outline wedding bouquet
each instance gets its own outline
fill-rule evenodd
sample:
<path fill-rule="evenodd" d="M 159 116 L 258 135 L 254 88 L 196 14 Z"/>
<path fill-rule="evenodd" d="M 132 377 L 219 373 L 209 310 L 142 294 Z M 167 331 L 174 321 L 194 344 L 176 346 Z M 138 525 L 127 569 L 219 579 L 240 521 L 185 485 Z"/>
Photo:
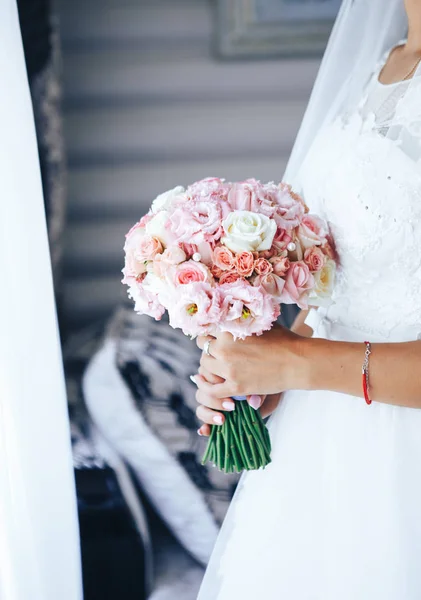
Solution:
<path fill-rule="evenodd" d="M 285 183 L 262 183 L 253 179 L 238 183 L 229 183 L 217 178 L 208 178 L 194 183 L 187 188 L 177 187 L 156 197 L 148 213 L 127 233 L 125 245 L 124 283 L 129 286 L 128 294 L 135 302 L 135 311 L 160 319 L 167 309 L 170 324 L 193 338 L 199 335 L 215 335 L 219 332 L 230 332 L 237 340 L 253 334 L 258 335 L 269 329 L 279 316 L 281 303 L 295 304 L 304 309 L 310 305 L 320 305 L 330 298 L 335 268 L 334 256 L 325 224 L 319 217 L 310 214 L 303 200 Z M 270 463 L 270 437 L 259 412 L 252 409 L 247 402 L 237 401 L 235 411 L 226 412 L 223 426 L 213 426 L 203 461 L 210 460 L 226 472 L 257 469 Z"/>

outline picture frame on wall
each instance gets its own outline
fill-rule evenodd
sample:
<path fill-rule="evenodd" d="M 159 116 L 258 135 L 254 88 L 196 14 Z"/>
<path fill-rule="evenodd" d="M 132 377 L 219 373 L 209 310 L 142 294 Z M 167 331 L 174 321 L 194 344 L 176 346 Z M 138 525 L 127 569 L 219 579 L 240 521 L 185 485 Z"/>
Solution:
<path fill-rule="evenodd" d="M 216 50 L 219 57 L 227 59 L 244 58 L 295 57 L 320 57 L 323 53 L 342 0 L 216 0 Z"/>

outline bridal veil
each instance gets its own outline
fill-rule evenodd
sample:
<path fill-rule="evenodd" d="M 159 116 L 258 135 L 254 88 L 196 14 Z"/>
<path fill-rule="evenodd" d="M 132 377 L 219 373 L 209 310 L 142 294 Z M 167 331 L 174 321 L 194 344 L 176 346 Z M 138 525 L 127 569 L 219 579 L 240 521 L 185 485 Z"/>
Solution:
<path fill-rule="evenodd" d="M 0 599 L 5 600 L 78 600 L 82 598 L 77 517 L 67 407 L 55 309 L 41 182 L 33 117 L 15 0 L 3 0 L 0 4 L 0 38 L 2 42 L 0 57 L 0 273 L 1 283 L 0 306 Z"/>

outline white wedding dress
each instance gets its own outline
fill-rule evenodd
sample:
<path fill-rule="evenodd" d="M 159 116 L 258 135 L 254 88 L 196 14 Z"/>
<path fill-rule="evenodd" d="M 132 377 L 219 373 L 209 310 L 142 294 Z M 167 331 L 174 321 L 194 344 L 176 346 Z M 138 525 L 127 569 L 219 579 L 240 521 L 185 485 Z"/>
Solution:
<path fill-rule="evenodd" d="M 272 462 L 266 469 L 244 475 L 219 538 L 198 599 L 202 600 L 421 600 L 421 411 L 374 402 L 369 407 L 363 399 L 329 391 L 292 391 L 285 394 L 269 425 L 273 445 Z M 398 101 L 407 84 L 385 86 L 379 83 L 377 69 L 359 106 L 350 114 L 341 116 L 319 133 L 301 171 L 302 192 L 310 208 L 327 219 L 336 244 L 340 263 L 333 304 L 328 308 L 309 312 L 308 323 L 313 327 L 315 336 L 347 341 L 398 342 L 421 339 L 421 157 L 409 156 L 382 131 L 381 122 L 400 110 L 405 118 L 405 108 Z M 405 100 L 421 110 L 421 85 L 415 84 Z"/>

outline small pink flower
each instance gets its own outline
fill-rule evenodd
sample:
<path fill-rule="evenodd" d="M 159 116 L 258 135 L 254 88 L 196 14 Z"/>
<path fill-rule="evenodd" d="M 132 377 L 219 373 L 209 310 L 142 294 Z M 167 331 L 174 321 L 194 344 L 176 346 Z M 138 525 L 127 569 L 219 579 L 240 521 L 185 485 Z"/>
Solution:
<path fill-rule="evenodd" d="M 209 177 L 194 183 L 187 188 L 186 192 L 189 197 L 195 200 L 213 200 L 226 202 L 228 194 L 231 185 L 227 183 L 222 179 L 213 177 Z"/>
<path fill-rule="evenodd" d="M 153 259 L 157 254 L 161 254 L 163 251 L 163 247 L 161 242 L 158 238 L 146 235 L 141 239 L 139 246 L 139 253 L 144 259 L 149 261 Z"/>
<path fill-rule="evenodd" d="M 265 186 L 261 182 L 254 179 L 249 179 L 245 181 L 233 184 L 228 195 L 228 201 L 233 210 L 243 210 L 263 214 L 268 217 L 272 217 L 276 210 L 276 206 L 269 195 L 265 192 Z"/>
<path fill-rule="evenodd" d="M 205 282 L 201 282 L 180 286 L 174 296 L 174 301 L 169 303 L 168 309 L 170 325 L 175 328 L 180 328 L 187 335 L 194 337 L 198 335 L 204 335 L 211 334 L 216 332 L 216 325 L 223 315 L 222 298 L 218 288 L 214 288 L 209 284 Z"/>
<path fill-rule="evenodd" d="M 139 314 L 144 314 L 152 317 L 156 320 L 160 320 L 165 312 L 165 308 L 159 301 L 158 296 L 145 289 L 140 284 L 138 285 L 130 286 L 128 293 L 129 297 L 133 299 L 135 303 L 134 310 Z"/>
<path fill-rule="evenodd" d="M 213 265 L 210 269 L 211 273 L 215 279 L 220 279 L 225 272 L 226 271 L 224 271 L 215 265 Z"/>
<path fill-rule="evenodd" d="M 176 207 L 170 215 L 171 230 L 176 237 L 179 243 L 199 244 L 203 242 L 211 242 L 220 238 L 222 231 L 222 225 L 223 211 L 219 202 L 206 200 L 191 200 Z"/>
<path fill-rule="evenodd" d="M 156 256 L 153 263 L 153 270 L 156 275 L 161 278 L 165 277 L 169 270 L 176 265 L 181 263 L 185 261 L 187 257 L 184 251 L 180 247 L 176 246 L 171 246 L 165 249 L 163 253 Z"/>
<path fill-rule="evenodd" d="M 174 269 L 173 281 L 176 286 L 185 285 L 192 283 L 207 282 L 211 283 L 212 279 L 211 274 L 208 268 L 202 263 L 190 260 L 177 265 Z"/>
<path fill-rule="evenodd" d="M 305 215 L 297 231 L 297 236 L 304 250 L 312 247 L 322 245 L 326 243 L 326 237 L 327 233 L 324 222 L 318 217 L 314 215 Z"/>
<path fill-rule="evenodd" d="M 320 247 L 315 246 L 307 249 L 304 254 L 304 261 L 312 272 L 320 271 L 323 267 L 325 263 L 325 256 L 322 251 Z"/>
<path fill-rule="evenodd" d="M 270 189 L 273 201 L 277 206 L 274 217 L 279 227 L 289 231 L 299 225 L 306 211 L 306 206 L 300 197 L 292 191 L 291 187 L 282 183 L 278 186 L 273 184 Z"/>
<path fill-rule="evenodd" d="M 321 249 L 328 259 L 332 260 L 337 261 L 338 258 L 337 255 L 334 242 L 330 235 L 326 235 L 326 241 L 321 247 Z"/>
<path fill-rule="evenodd" d="M 308 294 L 314 286 L 314 278 L 306 264 L 301 261 L 291 263 L 291 266 L 286 276 L 285 283 L 281 299 L 281 302 L 285 304 L 296 304 L 303 309 L 308 309 L 307 300 Z"/>
<path fill-rule="evenodd" d="M 198 252 L 198 248 L 196 244 L 192 244 L 184 242 L 183 242 L 179 244 L 179 245 L 185 253 L 187 258 L 191 258 L 194 254 Z"/>
<path fill-rule="evenodd" d="M 273 271 L 273 267 L 272 265 L 267 259 L 263 258 L 260 258 L 255 261 L 254 266 L 254 271 L 259 275 L 267 275 Z"/>
<path fill-rule="evenodd" d="M 226 284 L 233 283 L 239 280 L 240 279 L 244 279 L 235 271 L 226 271 L 224 272 L 223 272 L 219 279 L 220 286 L 221 285 Z"/>
<path fill-rule="evenodd" d="M 124 248 L 125 252 L 125 265 L 123 271 L 124 275 L 123 282 L 129 284 L 141 274 L 146 272 L 148 261 L 152 260 L 158 253 L 162 252 L 163 248 L 161 243 L 158 239 L 147 234 L 144 228 L 138 223 L 132 227 L 126 236 L 126 240 Z"/>
<path fill-rule="evenodd" d="M 222 270 L 228 271 L 234 269 L 235 265 L 235 258 L 233 253 L 229 249 L 222 245 L 215 248 L 213 252 L 213 264 Z"/>
<path fill-rule="evenodd" d="M 252 252 L 246 251 L 242 251 L 237 254 L 235 258 L 235 266 L 238 274 L 243 277 L 249 277 L 253 273 L 254 263 L 254 257 Z"/>
<path fill-rule="evenodd" d="M 276 256 L 278 257 L 273 257 L 270 261 L 273 267 L 273 273 L 280 277 L 284 277 L 288 271 L 291 265 L 290 259 L 286 256 Z"/>
<path fill-rule="evenodd" d="M 248 282 L 242 279 L 234 283 L 222 285 L 218 288 L 223 298 L 220 320 L 218 324 L 221 331 L 226 331 L 232 334 L 236 338 L 243 339 L 248 336 L 254 334 L 260 335 L 264 331 L 270 329 L 273 323 L 280 314 L 280 309 L 279 305 L 272 296 L 264 292 L 263 288 L 250 286 Z"/>

